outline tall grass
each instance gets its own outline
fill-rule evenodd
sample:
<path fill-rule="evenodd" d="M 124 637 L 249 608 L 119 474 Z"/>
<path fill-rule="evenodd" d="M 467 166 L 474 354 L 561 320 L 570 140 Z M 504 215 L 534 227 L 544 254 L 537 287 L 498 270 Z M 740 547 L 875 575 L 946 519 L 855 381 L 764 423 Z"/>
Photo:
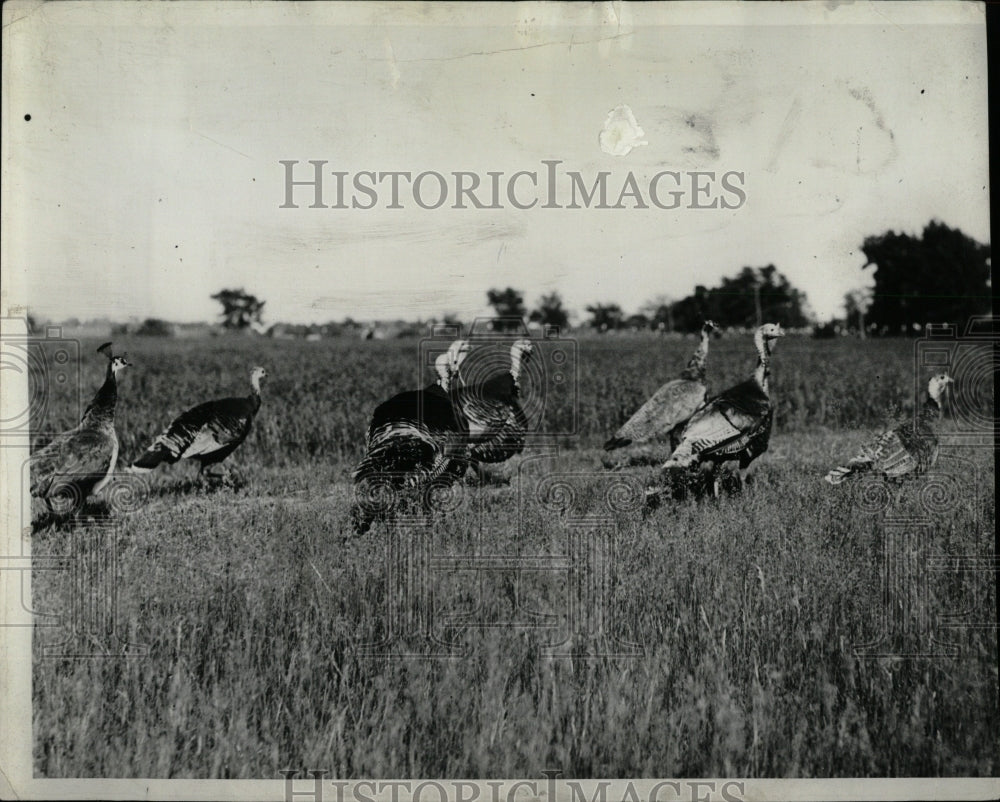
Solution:
<path fill-rule="evenodd" d="M 781 341 L 775 355 L 776 435 L 744 494 L 666 507 L 645 519 L 634 508 L 608 513 L 597 445 L 653 390 L 683 366 L 693 342 L 594 340 L 580 343 L 579 437 L 572 447 L 509 467 L 510 486 L 463 488 L 458 509 L 433 521 L 433 554 L 560 555 L 573 520 L 602 514 L 615 547 L 608 591 L 609 633 L 640 646 L 635 657 L 544 657 L 555 632 L 528 626 L 533 610 L 563 624 L 571 581 L 550 571 L 438 571 L 433 582 L 435 633 L 463 655 L 439 660 L 363 657 L 366 646 L 385 636 L 394 587 L 385 562 L 395 531 L 379 523 L 363 537 L 349 536 L 347 471 L 360 454 L 367 414 L 387 394 L 419 383 L 413 343 L 276 342 L 221 339 L 196 344 L 154 340 L 123 342 L 136 366 L 121 388 L 118 425 L 124 459 L 138 453 L 173 415 L 204 398 L 246 391 L 250 365 L 263 363 L 271 374 L 253 436 L 232 459 L 248 480 L 240 490 L 190 490 L 184 481 L 195 469 L 182 465 L 157 473 L 145 505 L 117 517 L 117 633 L 150 649 L 144 657 L 79 660 L 43 657 L 42 648 L 66 634 L 37 629 L 34 669 L 35 769 L 42 776 L 275 778 L 283 767 L 327 769 L 336 777 L 509 777 L 562 768 L 567 776 L 946 776 L 995 774 L 1000 764 L 996 631 L 965 627 L 944 632 L 960 646 L 957 657 L 861 658 L 856 647 L 878 635 L 883 600 L 882 557 L 888 515 L 930 520 L 933 540 L 917 562 L 936 556 L 992 558 L 995 520 L 992 452 L 959 450 L 981 481 L 960 477 L 958 494 L 933 514 L 922 510 L 920 482 L 903 485 L 888 510 L 866 508 L 863 486 L 829 489 L 819 477 L 885 421 L 889 409 L 913 406 L 909 343 Z M 913 620 L 956 612 L 978 622 L 996 621 L 994 577 L 959 567 L 927 572 L 926 593 L 908 601 Z M 714 342 L 708 373 L 718 389 L 753 369 L 753 349 L 744 339 Z M 36 609 L 69 610 L 73 585 L 64 574 L 39 571 L 32 577 Z M 33 535 L 34 554 L 75 553 L 86 525 L 42 529 Z M 562 512 L 537 502 L 538 481 L 560 475 L 574 488 L 573 504 Z M 51 404 L 56 429 L 75 422 L 65 396 Z M 100 380 L 101 359 L 89 349 L 83 374 Z M 462 611 L 475 626 L 447 628 L 443 616 Z M 418 641 L 406 630 L 396 650 Z M 407 613 L 426 613 L 425 606 L 411 600 Z M 633 479 L 638 487 L 651 475 L 643 469 Z"/>

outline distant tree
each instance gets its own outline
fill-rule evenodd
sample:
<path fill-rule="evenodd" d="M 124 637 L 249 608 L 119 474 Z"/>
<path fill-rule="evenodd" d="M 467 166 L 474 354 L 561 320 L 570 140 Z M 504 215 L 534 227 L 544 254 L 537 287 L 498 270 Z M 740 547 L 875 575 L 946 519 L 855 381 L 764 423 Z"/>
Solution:
<path fill-rule="evenodd" d="M 816 339 L 831 339 L 836 337 L 840 330 L 838 321 L 832 321 L 814 326 L 812 332 L 812 337 Z"/>
<path fill-rule="evenodd" d="M 735 277 L 723 279 L 718 287 L 710 291 L 707 306 L 707 316 L 724 326 L 755 327 L 765 322 L 777 323 L 787 328 L 800 328 L 809 324 L 805 295 L 791 285 L 785 276 L 778 271 L 773 264 L 758 268 L 744 267 Z"/>
<path fill-rule="evenodd" d="M 734 277 L 724 278 L 719 286 L 710 290 L 710 300 L 708 305 L 711 310 L 708 316 L 722 325 L 749 328 L 757 325 L 763 321 L 763 311 L 760 307 L 760 285 L 756 271 L 749 267 L 745 267 Z"/>
<path fill-rule="evenodd" d="M 41 330 L 40 324 L 35 316 L 29 313 L 26 317 L 27 334 L 31 335 L 38 334 Z"/>
<path fill-rule="evenodd" d="M 261 324 L 261 314 L 266 302 L 240 289 L 224 289 L 209 297 L 223 305 L 222 318 L 223 327 L 234 330 L 244 330 L 249 328 L 254 324 Z"/>
<path fill-rule="evenodd" d="M 563 305 L 563 300 L 558 292 L 554 292 L 541 296 L 536 307 L 530 314 L 530 320 L 545 326 L 556 326 L 563 332 L 568 328 L 569 316 Z"/>
<path fill-rule="evenodd" d="M 761 280 L 759 287 L 759 298 L 761 322 L 776 322 L 787 328 L 805 328 L 813 322 L 806 294 L 793 286 L 787 278 L 772 265 L 757 269 Z"/>
<path fill-rule="evenodd" d="M 494 312 L 499 319 L 494 323 L 494 328 L 499 331 L 516 331 L 520 329 L 527 313 L 524 302 L 522 293 L 510 287 L 501 290 L 494 288 L 487 291 L 488 304 L 493 308 Z"/>
<path fill-rule="evenodd" d="M 949 323 L 961 326 L 970 316 L 989 313 L 991 306 L 990 273 L 990 246 L 979 243 L 959 230 L 950 228 L 939 221 L 932 221 L 924 228 L 922 238 L 889 231 L 883 234 L 866 238 L 862 246 L 866 259 L 865 268 L 874 267 L 874 297 L 867 316 L 869 321 L 892 332 L 911 331 L 914 324 Z"/>
<path fill-rule="evenodd" d="M 622 309 L 618 304 L 594 304 L 586 307 L 586 311 L 592 316 L 588 322 L 591 327 L 600 332 L 604 332 L 621 328 L 624 316 Z"/>
<path fill-rule="evenodd" d="M 718 286 L 710 289 L 702 285 L 696 286 L 693 294 L 671 305 L 668 310 L 675 329 L 681 331 L 697 331 L 705 319 L 711 319 L 721 326 L 751 328 L 766 322 L 778 323 L 787 328 L 799 328 L 810 324 L 810 315 L 805 294 L 797 289 L 772 264 L 760 268 L 744 267 L 736 276 L 723 278 Z M 666 316 L 666 310 L 653 318 Z"/>
<path fill-rule="evenodd" d="M 674 328 L 674 307 L 676 302 L 664 295 L 659 295 L 644 305 L 640 311 L 648 317 L 650 328 L 661 331 L 672 332 Z"/>
<path fill-rule="evenodd" d="M 866 335 L 866 314 L 872 303 L 872 294 L 870 289 L 858 289 L 849 292 L 844 296 L 845 324 L 848 329 L 855 328 L 863 339 Z"/>
<path fill-rule="evenodd" d="M 650 328 L 650 320 L 645 314 L 637 313 L 629 316 L 623 323 L 624 327 L 635 331 L 646 330 Z"/>
<path fill-rule="evenodd" d="M 697 285 L 692 295 L 688 296 L 672 305 L 671 310 L 675 331 L 698 331 L 705 319 L 711 319 L 723 326 L 727 325 L 715 307 L 718 299 L 713 297 L 708 289 L 702 285 Z"/>
<path fill-rule="evenodd" d="M 173 336 L 174 332 L 173 326 L 168 322 L 164 320 L 156 318 L 147 318 L 135 329 L 135 334 L 141 336 L 168 337 Z"/>
<path fill-rule="evenodd" d="M 356 321 L 351 316 L 347 316 L 339 323 L 339 328 L 341 332 L 356 333 L 360 333 L 364 331 L 366 327 L 362 324 Z"/>

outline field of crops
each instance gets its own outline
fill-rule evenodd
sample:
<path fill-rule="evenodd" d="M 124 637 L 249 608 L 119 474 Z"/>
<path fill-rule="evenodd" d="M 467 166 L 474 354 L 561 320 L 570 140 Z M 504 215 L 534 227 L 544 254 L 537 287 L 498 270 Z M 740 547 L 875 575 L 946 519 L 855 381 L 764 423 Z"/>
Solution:
<path fill-rule="evenodd" d="M 993 449 L 945 446 L 936 476 L 889 489 L 869 483 L 830 488 L 821 477 L 890 419 L 914 409 L 914 344 L 900 341 L 782 339 L 774 353 L 775 434 L 744 493 L 665 505 L 645 517 L 635 502 L 655 468 L 603 471 L 601 443 L 653 390 L 683 367 L 695 342 L 638 336 L 583 339 L 543 414 L 551 438 L 504 466 L 487 486 L 462 485 L 437 517 L 350 534 L 350 471 L 361 455 L 367 419 L 378 400 L 429 381 L 414 341 L 275 341 L 237 337 L 191 341 L 139 338 L 114 343 L 135 363 L 120 387 L 117 423 L 123 461 L 134 459 L 172 417 L 200 400 L 248 392 L 251 365 L 267 367 L 263 406 L 249 440 L 230 460 L 241 481 L 234 488 L 208 489 L 194 485 L 195 464 L 164 469 L 102 529 L 86 522 L 37 528 L 31 539 L 35 557 L 113 551 L 115 631 L 72 633 L 70 651 L 121 651 L 127 655 L 77 660 L 58 656 L 66 629 L 36 628 L 33 687 L 35 774 L 48 777 L 275 778 L 286 768 L 328 769 L 330 777 L 535 777 L 556 768 L 569 777 L 662 777 L 985 776 L 1000 770 L 994 541 L 995 511 Z M 59 613 L 109 591 L 88 583 L 85 575 L 36 570 L 33 580 L 34 609 Z M 751 372 L 755 355 L 748 335 L 714 341 L 707 376 L 719 390 Z M 54 432 L 74 426 L 80 411 L 71 387 L 53 387 L 43 427 Z M 83 344 L 84 404 L 104 376 L 96 342 Z M 945 434 L 962 426 L 946 407 Z"/>

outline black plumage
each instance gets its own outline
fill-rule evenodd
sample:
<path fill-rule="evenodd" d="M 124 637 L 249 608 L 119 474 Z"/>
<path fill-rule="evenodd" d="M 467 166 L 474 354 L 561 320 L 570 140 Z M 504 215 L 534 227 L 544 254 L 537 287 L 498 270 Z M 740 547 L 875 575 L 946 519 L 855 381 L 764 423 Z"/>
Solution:
<path fill-rule="evenodd" d="M 192 459 L 199 462 L 199 475 L 208 466 L 221 463 L 243 443 L 251 430 L 254 419 L 261 405 L 261 380 L 268 375 L 263 367 L 254 367 L 251 372 L 251 392 L 248 396 L 227 398 L 202 403 L 181 414 L 166 428 L 131 466 L 132 471 L 143 472 L 154 469 L 163 463 L 172 464 L 182 459 Z"/>
<path fill-rule="evenodd" d="M 431 484 L 449 484 L 460 479 L 466 468 L 469 436 L 468 424 L 460 408 L 452 399 L 452 383 L 467 350 L 465 341 L 457 341 L 434 362 L 439 379 L 422 389 L 402 392 L 379 404 L 374 411 L 367 432 L 365 455 L 351 476 L 355 486 L 355 500 L 350 512 L 355 531 L 362 533 L 368 529 L 373 520 L 393 505 L 396 495 L 405 490 L 426 490 Z M 387 502 L 379 494 L 387 490 L 394 497 Z"/>
<path fill-rule="evenodd" d="M 86 409 L 79 425 L 74 429 L 58 435 L 30 458 L 31 483 L 30 490 L 32 496 L 43 499 L 51 511 L 68 512 L 78 510 L 90 495 L 98 493 L 110 480 L 117 462 L 119 443 L 114 426 L 117 392 L 118 376 L 125 367 L 132 366 L 125 355 L 113 356 L 111 343 L 105 343 L 97 350 L 108 358 L 105 380 Z"/>
<path fill-rule="evenodd" d="M 520 380 L 522 371 L 534 349 L 530 340 L 522 338 L 510 344 L 510 369 L 489 376 L 481 382 L 468 384 L 459 389 L 456 400 L 468 421 L 469 431 L 469 459 L 475 467 L 480 463 L 501 463 L 522 452 L 529 424 L 520 399 Z"/>

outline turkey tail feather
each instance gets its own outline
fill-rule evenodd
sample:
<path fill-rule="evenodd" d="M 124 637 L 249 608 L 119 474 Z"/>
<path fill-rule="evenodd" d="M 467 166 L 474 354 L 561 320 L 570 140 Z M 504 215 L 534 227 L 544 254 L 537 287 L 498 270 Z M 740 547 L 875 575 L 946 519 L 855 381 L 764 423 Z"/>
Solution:
<path fill-rule="evenodd" d="M 151 447 L 146 450 L 140 457 L 132 463 L 132 468 L 143 471 L 148 471 L 154 469 L 165 462 L 170 463 L 176 462 L 176 458 L 172 452 L 164 447 L 159 443 L 154 443 Z"/>
<path fill-rule="evenodd" d="M 665 470 L 678 467 L 683 468 L 689 467 L 697 458 L 692 443 L 687 441 L 682 441 L 669 457 L 662 467 Z"/>
<path fill-rule="evenodd" d="M 854 474 L 863 472 L 870 467 L 870 462 L 853 460 L 846 466 L 839 466 L 831 470 L 823 479 L 832 485 L 838 485 L 845 481 L 848 477 Z"/>

